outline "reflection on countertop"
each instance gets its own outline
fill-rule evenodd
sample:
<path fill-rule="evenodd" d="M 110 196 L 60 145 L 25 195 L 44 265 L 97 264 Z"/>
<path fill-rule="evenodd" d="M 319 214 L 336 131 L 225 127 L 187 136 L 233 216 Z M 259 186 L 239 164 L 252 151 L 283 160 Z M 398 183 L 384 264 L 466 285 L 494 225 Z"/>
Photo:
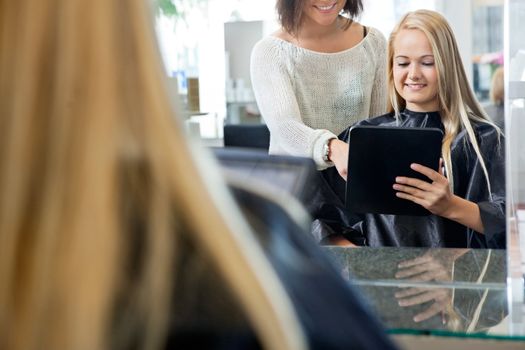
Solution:
<path fill-rule="evenodd" d="M 502 250 L 400 248 L 354 248 L 326 247 L 327 252 L 335 258 L 336 263 L 340 266 L 343 276 L 356 284 L 372 307 L 392 332 L 420 332 L 427 334 L 450 332 L 480 336 L 509 336 L 503 327 L 495 332 L 490 329 L 501 323 L 507 315 L 506 272 L 506 252 Z"/>

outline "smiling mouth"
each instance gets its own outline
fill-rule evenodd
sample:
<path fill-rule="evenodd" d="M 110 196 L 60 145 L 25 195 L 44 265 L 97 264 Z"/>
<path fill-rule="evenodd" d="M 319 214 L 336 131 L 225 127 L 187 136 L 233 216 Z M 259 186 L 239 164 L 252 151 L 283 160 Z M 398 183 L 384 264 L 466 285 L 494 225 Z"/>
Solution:
<path fill-rule="evenodd" d="M 320 5 L 314 6 L 315 7 L 322 12 L 328 12 L 332 10 L 336 7 L 337 3 L 337 2 L 334 3 L 330 5 L 324 6 L 318 6 Z"/>
<path fill-rule="evenodd" d="M 426 88 L 426 84 L 405 84 L 405 86 L 411 89 L 415 90 L 419 90 L 424 88 L 425 86 Z"/>

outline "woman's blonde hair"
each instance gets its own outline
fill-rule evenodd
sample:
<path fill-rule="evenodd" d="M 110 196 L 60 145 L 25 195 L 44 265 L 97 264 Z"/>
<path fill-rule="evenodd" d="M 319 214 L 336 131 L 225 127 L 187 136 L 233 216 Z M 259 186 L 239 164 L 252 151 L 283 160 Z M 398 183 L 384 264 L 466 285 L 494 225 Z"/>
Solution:
<path fill-rule="evenodd" d="M 442 145 L 442 153 L 451 188 L 453 189 L 453 176 L 451 158 L 451 145 L 460 131 L 465 130 L 469 140 L 482 166 L 490 194 L 491 192 L 490 183 L 486 165 L 480 152 L 479 147 L 472 124 L 474 122 L 489 124 L 500 133 L 499 129 L 490 119 L 481 107 L 468 83 L 453 31 L 444 17 L 435 11 L 425 10 L 418 10 L 406 14 L 394 28 L 389 38 L 388 45 L 387 65 L 388 85 L 390 100 L 390 109 L 398 115 L 406 106 L 406 102 L 396 90 L 393 76 L 395 41 L 398 33 L 402 30 L 421 30 L 427 38 L 433 51 L 438 80 L 439 111 L 445 129 L 445 133 Z"/>
<path fill-rule="evenodd" d="M 203 249 L 234 292 L 263 344 L 269 348 L 303 348 L 304 338 L 291 303 L 246 223 L 227 192 L 224 182 L 206 153 L 183 134 L 181 124 L 175 117 L 155 39 L 151 11 L 144 0 L 119 1 L 115 0 L 0 0 L 0 349 L 92 349 L 113 348 L 115 327 L 128 339 L 138 336 L 121 324 L 115 324 L 115 313 L 127 312 L 126 324 L 139 324 L 141 330 L 139 347 L 149 349 L 161 346 L 165 336 L 173 281 L 185 266 L 172 266 L 181 236 L 185 235 Z M 134 261 L 129 258 L 137 248 L 140 253 Z"/>

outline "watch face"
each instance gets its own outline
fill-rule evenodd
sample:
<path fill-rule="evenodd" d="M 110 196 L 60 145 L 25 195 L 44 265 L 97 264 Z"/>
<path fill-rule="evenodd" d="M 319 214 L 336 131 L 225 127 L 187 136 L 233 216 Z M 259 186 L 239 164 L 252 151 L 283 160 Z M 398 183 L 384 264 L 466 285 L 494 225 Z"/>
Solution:
<path fill-rule="evenodd" d="M 323 148 L 323 158 L 325 161 L 329 161 L 329 149 L 328 144 L 325 144 Z"/>

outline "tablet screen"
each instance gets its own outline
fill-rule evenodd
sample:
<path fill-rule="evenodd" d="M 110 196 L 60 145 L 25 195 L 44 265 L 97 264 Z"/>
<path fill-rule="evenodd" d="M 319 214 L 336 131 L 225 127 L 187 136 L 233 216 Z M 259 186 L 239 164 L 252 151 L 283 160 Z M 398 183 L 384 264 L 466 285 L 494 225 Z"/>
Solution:
<path fill-rule="evenodd" d="M 405 176 L 430 181 L 427 177 L 411 169 L 410 164 L 417 163 L 438 171 L 443 132 L 436 128 L 414 128 L 371 126 L 355 126 L 350 130 L 349 145 L 348 175 L 346 193 L 346 207 L 350 212 L 404 215 L 414 215 L 418 216 L 431 214 L 426 209 L 410 201 L 399 198 L 395 195 L 396 191 L 392 187 L 397 176 Z"/>

